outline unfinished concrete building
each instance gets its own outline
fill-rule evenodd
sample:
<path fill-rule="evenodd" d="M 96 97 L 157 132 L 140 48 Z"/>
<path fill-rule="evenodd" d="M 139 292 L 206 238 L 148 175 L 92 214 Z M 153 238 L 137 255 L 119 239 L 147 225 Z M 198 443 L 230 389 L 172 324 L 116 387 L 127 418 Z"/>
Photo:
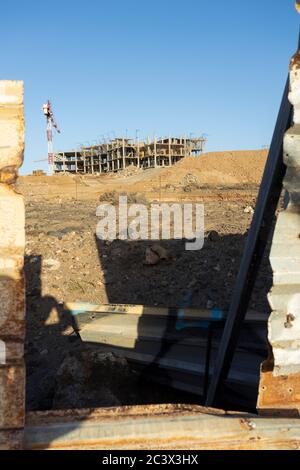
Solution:
<path fill-rule="evenodd" d="M 123 138 L 116 138 L 106 143 L 102 143 L 94 146 L 82 147 L 78 150 L 54 153 L 53 173 L 62 173 L 98 174 L 112 172 L 117 172 L 124 169 L 129 166 L 135 166 L 141 168 L 154 168 L 158 166 L 171 166 L 186 157 L 191 156 L 197 157 L 202 153 L 206 142 L 206 138 L 167 137 L 169 138 L 149 140 L 147 142 Z"/>

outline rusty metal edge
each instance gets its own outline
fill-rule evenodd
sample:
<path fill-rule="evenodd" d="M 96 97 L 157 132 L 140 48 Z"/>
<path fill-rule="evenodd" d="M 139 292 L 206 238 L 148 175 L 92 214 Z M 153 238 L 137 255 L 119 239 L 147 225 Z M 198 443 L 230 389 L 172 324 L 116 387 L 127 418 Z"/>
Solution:
<path fill-rule="evenodd" d="M 270 418 L 240 413 L 231 413 L 219 410 L 187 405 L 158 405 L 89 410 L 63 410 L 44 412 L 32 412 L 27 415 L 25 430 L 25 449 L 135 449 L 139 448 L 184 449 L 231 449 L 300 449 L 300 419 Z"/>

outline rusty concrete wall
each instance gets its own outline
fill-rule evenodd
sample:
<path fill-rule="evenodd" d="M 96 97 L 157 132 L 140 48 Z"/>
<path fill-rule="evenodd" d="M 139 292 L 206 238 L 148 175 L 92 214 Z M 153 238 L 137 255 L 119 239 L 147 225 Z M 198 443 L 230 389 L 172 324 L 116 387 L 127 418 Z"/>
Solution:
<path fill-rule="evenodd" d="M 287 168 L 283 186 L 289 195 L 289 203 L 285 211 L 281 212 L 278 217 L 271 248 L 270 261 L 273 272 L 273 286 L 269 296 L 269 301 L 272 311 L 268 327 L 268 337 L 272 350 L 272 356 L 268 362 L 263 365 L 261 379 L 258 407 L 261 411 L 282 414 L 290 414 L 299 415 L 300 405 L 300 49 L 292 59 L 290 66 L 290 88 L 289 99 L 293 107 L 293 126 L 285 133 L 284 144 L 284 162 Z"/>
<path fill-rule="evenodd" d="M 24 348 L 25 322 L 25 295 L 23 270 L 25 239 L 25 214 L 23 197 L 16 192 L 14 185 L 18 174 L 18 170 L 22 163 L 24 148 L 23 81 L 0 81 L 0 306 L 0 449 L 15 448 L 22 448 L 25 408 L 25 371 L 23 354 Z"/>

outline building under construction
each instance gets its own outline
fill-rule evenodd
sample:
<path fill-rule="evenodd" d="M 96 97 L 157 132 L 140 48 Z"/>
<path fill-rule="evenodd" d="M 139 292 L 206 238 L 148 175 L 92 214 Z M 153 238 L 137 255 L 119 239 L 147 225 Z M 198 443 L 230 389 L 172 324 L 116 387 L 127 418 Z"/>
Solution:
<path fill-rule="evenodd" d="M 55 153 L 53 163 L 53 173 L 67 173 L 98 174 L 112 172 L 117 172 L 124 169 L 129 166 L 134 166 L 142 168 L 148 168 L 162 166 L 170 166 L 176 163 L 182 159 L 189 156 L 199 156 L 203 151 L 206 139 L 202 137 L 197 138 L 175 137 L 168 137 L 168 138 L 149 140 L 147 142 L 123 138 L 116 138 L 107 142 L 92 146 L 85 147 L 75 150 Z"/>

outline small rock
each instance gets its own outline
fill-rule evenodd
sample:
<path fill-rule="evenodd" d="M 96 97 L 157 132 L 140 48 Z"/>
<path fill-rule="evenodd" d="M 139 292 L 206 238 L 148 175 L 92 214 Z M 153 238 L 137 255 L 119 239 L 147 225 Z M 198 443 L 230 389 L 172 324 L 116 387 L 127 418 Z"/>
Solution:
<path fill-rule="evenodd" d="M 188 285 L 189 288 L 194 288 L 198 283 L 199 282 L 195 279 L 191 281 Z"/>
<path fill-rule="evenodd" d="M 220 265 L 216 265 L 213 269 L 218 272 L 222 271 L 221 270 L 221 269 Z"/>
<path fill-rule="evenodd" d="M 41 351 L 40 354 L 42 356 L 48 355 L 49 351 L 46 349 L 45 349 Z"/>
<path fill-rule="evenodd" d="M 171 258 L 169 251 L 165 249 L 165 248 L 158 244 L 156 244 L 146 248 L 146 257 L 145 264 L 148 265 L 154 265 L 158 264 L 161 260 L 167 260 Z"/>
<path fill-rule="evenodd" d="M 244 210 L 244 213 L 249 214 L 254 214 L 254 210 L 251 206 L 247 206 Z"/>
<path fill-rule="evenodd" d="M 49 236 L 55 237 L 59 239 L 63 239 L 62 238 L 65 234 L 61 231 L 48 231 L 47 234 Z"/>
<path fill-rule="evenodd" d="M 52 271 L 56 270 L 60 268 L 60 262 L 57 260 L 50 258 L 43 260 L 43 267 L 46 268 L 47 268 Z"/>
<path fill-rule="evenodd" d="M 167 260 L 171 257 L 170 256 L 169 252 L 165 248 L 158 244 L 156 244 L 150 247 L 152 251 L 158 255 L 161 260 Z"/>
<path fill-rule="evenodd" d="M 153 252 L 151 248 L 147 247 L 146 249 L 145 262 L 146 265 L 155 265 L 159 263 L 160 262 L 160 258 L 158 254 L 154 252 Z"/>

